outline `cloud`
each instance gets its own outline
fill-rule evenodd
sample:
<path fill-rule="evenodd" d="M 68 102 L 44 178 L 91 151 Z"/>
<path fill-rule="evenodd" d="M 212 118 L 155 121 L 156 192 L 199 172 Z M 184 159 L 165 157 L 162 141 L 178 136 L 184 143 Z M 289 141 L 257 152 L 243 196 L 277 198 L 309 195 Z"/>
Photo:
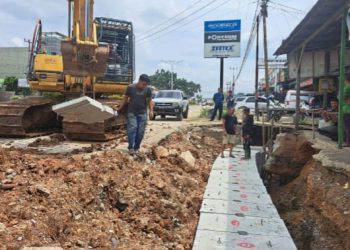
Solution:
<path fill-rule="evenodd" d="M 250 30 L 256 3 L 250 0 L 231 1 L 224 5 L 225 0 L 218 0 L 214 4 L 192 17 L 197 19 L 162 37 L 156 36 L 145 43 L 136 45 L 136 64 L 137 74 L 144 73 L 153 74 L 157 68 L 166 66 L 161 64 L 161 60 L 184 60 L 182 64 L 175 67 L 179 77 L 184 77 L 201 84 L 203 89 L 209 94 L 217 89 L 219 82 L 219 59 L 203 59 L 203 21 L 208 20 L 242 19 L 242 56 L 244 51 Z M 57 31 L 66 34 L 67 26 L 67 4 L 65 0 L 0 0 L 0 46 L 23 46 L 23 39 L 31 38 L 36 20 L 41 19 L 43 23 L 44 31 Z M 95 16 L 103 16 L 126 20 L 133 22 L 136 36 L 138 38 L 151 28 L 187 8 L 197 0 L 117 0 L 95 0 Z M 268 21 L 269 46 L 270 57 L 280 44 L 289 34 L 302 17 L 297 17 L 271 8 Z M 239 91 L 252 91 L 254 87 L 254 50 L 248 59 L 247 64 L 237 85 Z M 295 0 L 284 3 L 293 7 L 308 11 L 317 0 Z M 225 83 L 232 80 L 232 72 L 228 69 L 233 66 L 238 67 L 242 58 L 225 60 Z M 215 7 L 219 7 L 201 18 L 200 15 Z M 211 0 L 203 0 L 197 7 L 206 5 Z M 188 18 L 182 25 L 190 20 Z"/>
<path fill-rule="evenodd" d="M 23 39 L 22 39 L 18 37 L 15 37 L 11 39 L 11 41 L 15 47 L 22 47 L 26 46 L 26 45 Z"/>

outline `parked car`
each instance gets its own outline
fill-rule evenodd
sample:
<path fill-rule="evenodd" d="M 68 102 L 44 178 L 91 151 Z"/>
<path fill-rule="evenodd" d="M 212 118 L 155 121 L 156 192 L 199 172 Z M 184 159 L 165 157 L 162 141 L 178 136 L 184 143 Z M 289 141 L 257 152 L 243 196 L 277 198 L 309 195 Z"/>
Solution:
<path fill-rule="evenodd" d="M 152 117 L 152 121 L 153 119 L 154 121 L 157 116 L 161 116 L 163 119 L 167 116 L 175 116 L 181 121 L 184 117 L 185 119 L 188 117 L 189 109 L 189 103 L 187 98 L 182 91 L 176 90 L 161 90 L 155 95 L 154 100 L 153 98 L 155 104 L 154 109 L 154 117 Z"/>
<path fill-rule="evenodd" d="M 313 91 L 300 91 L 300 96 L 301 106 L 305 107 L 310 106 L 311 100 L 315 98 L 317 96 L 317 92 Z M 285 104 L 286 108 L 296 109 L 296 90 L 289 90 L 287 93 L 285 100 Z"/>
<path fill-rule="evenodd" d="M 255 110 L 255 103 L 256 97 L 254 96 L 247 96 L 242 99 L 244 100 L 238 101 L 237 100 L 236 107 L 234 108 L 238 109 L 242 109 L 246 107 L 252 110 Z M 258 97 L 258 107 L 260 110 L 267 109 L 267 99 L 264 97 Z"/>

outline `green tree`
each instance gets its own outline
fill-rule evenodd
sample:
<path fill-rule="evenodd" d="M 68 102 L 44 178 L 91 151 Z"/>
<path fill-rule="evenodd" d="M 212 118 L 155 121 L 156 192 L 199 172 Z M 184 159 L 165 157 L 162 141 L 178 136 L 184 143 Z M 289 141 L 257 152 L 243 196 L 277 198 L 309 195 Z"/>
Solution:
<path fill-rule="evenodd" d="M 18 89 L 18 79 L 15 77 L 6 77 L 4 80 L 5 91 L 13 91 L 17 93 Z"/>
<path fill-rule="evenodd" d="M 186 96 L 191 97 L 196 96 L 194 95 L 198 93 L 202 90 L 200 85 L 193 82 L 194 81 L 189 81 L 183 78 L 178 78 L 176 73 L 175 72 L 173 76 L 174 78 L 174 89 L 180 90 L 184 92 Z M 163 69 L 159 70 L 157 70 L 154 75 L 150 76 L 153 87 L 154 86 L 160 90 L 164 90 L 169 89 L 172 87 L 170 86 L 171 80 L 171 72 Z"/>

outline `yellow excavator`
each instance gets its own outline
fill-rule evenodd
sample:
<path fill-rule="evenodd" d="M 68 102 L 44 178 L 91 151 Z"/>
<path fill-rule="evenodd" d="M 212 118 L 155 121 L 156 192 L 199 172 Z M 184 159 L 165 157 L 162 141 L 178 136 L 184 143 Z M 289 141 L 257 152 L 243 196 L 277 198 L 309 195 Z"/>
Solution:
<path fill-rule="evenodd" d="M 68 97 L 85 95 L 95 98 L 105 95 L 113 95 L 123 93 L 128 85 L 134 81 L 134 37 L 132 23 L 125 21 L 111 18 L 99 17 L 94 20 L 94 0 L 68 0 L 68 36 L 55 32 L 42 32 L 42 21 L 37 21 L 30 49 L 27 78 L 31 89 L 41 92 L 59 92 Z M 0 136 L 24 136 L 29 133 L 34 132 L 52 127 L 54 123 L 51 107 L 54 103 L 51 99 L 39 97 L 30 97 L 24 99 L 0 104 Z"/>

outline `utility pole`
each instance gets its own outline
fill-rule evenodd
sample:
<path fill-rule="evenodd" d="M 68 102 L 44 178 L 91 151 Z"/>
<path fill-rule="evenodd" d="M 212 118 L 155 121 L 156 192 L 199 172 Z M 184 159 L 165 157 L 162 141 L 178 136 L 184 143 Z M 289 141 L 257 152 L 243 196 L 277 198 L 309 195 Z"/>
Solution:
<path fill-rule="evenodd" d="M 263 19 L 263 26 L 264 46 L 264 54 L 265 74 L 265 94 L 266 98 L 268 98 L 269 94 L 269 88 L 268 69 L 268 54 L 267 35 L 267 20 L 266 20 L 268 16 L 267 5 L 269 0 L 263 0 L 261 6 L 261 15 Z M 266 142 L 266 134 L 265 127 L 263 124 L 263 142 L 264 150 L 267 143 Z M 269 114 L 269 99 L 267 99 L 267 110 L 267 114 Z M 268 129 L 268 133 L 269 135 L 269 131 Z"/>
<path fill-rule="evenodd" d="M 220 59 L 220 87 L 223 91 L 224 83 L 224 59 L 222 56 Z"/>
<path fill-rule="evenodd" d="M 259 122 L 259 117 L 258 102 L 258 98 L 259 92 L 258 94 L 259 80 L 259 39 L 260 21 L 260 15 L 258 15 L 257 18 L 256 23 L 257 21 L 257 28 L 256 33 L 257 31 L 256 40 L 256 60 L 255 79 L 255 98 L 256 96 L 255 103 L 255 112 L 256 118 Z"/>
<path fill-rule="evenodd" d="M 174 88 L 174 66 L 179 64 L 183 62 L 181 59 L 181 61 L 171 60 L 162 60 L 162 62 L 167 64 L 170 65 L 171 71 L 171 76 L 170 89 L 173 90 Z"/>
<path fill-rule="evenodd" d="M 233 75 L 231 76 L 233 76 L 232 85 L 232 92 L 234 96 L 235 93 L 236 80 L 235 77 L 235 70 L 238 68 L 234 67 L 230 67 L 230 71 L 231 69 L 233 71 Z"/>
<path fill-rule="evenodd" d="M 269 88 L 268 69 L 268 53 L 267 34 L 267 19 L 268 15 L 267 8 L 267 4 L 269 0 L 263 0 L 261 7 L 261 14 L 263 18 L 263 26 L 264 44 L 264 55 L 265 73 L 265 88 L 266 86 L 265 93 L 265 94 L 267 98 L 269 93 Z"/>

